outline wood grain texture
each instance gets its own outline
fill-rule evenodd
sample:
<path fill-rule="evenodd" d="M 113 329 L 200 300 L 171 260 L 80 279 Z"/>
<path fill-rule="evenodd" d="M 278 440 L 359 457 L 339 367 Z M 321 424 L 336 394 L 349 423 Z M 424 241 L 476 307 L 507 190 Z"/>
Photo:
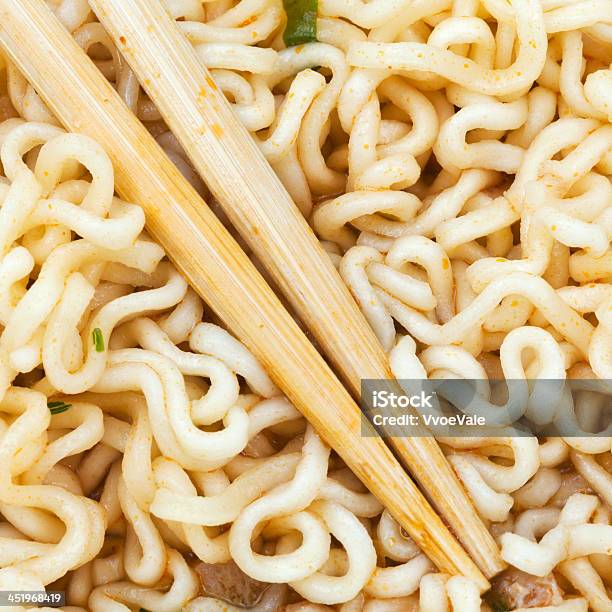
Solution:
<path fill-rule="evenodd" d="M 195 289 L 225 322 L 229 328 L 255 355 L 290 399 L 370 490 L 378 497 L 436 565 L 443 571 L 471 576 L 483 590 L 489 584 L 379 437 L 361 437 L 360 410 L 231 236 L 142 125 L 127 108 L 115 91 L 41 0 L 0 0 L 0 45 L 68 129 L 95 138 L 109 154 L 115 167 L 117 190 L 124 199 L 138 203 L 145 209 L 148 230 L 163 246 L 175 264 Z"/>
<path fill-rule="evenodd" d="M 208 71 L 199 60 L 192 46 L 179 30 L 158 0 L 91 0 L 90 4 L 123 55 L 234 225 L 267 269 L 356 397 L 360 394 L 361 379 L 392 379 L 386 355 L 318 240 L 248 132 L 239 121 Z M 425 434 L 421 437 L 389 439 L 395 451 L 485 574 L 490 578 L 505 567 L 496 544 L 486 529 L 435 440 Z"/>

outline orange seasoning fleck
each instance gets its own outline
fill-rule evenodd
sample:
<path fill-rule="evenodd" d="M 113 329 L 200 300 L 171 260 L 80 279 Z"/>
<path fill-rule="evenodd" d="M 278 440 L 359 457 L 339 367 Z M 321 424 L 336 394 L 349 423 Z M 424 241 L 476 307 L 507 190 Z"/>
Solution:
<path fill-rule="evenodd" d="M 213 124 L 212 124 L 211 128 L 214 134 L 219 138 L 223 135 L 223 131 L 222 127 L 219 124 L 215 123 Z"/>
<path fill-rule="evenodd" d="M 126 44 L 126 40 L 125 36 L 120 36 L 119 39 L 121 43 L 121 44 L 125 45 Z"/>
<path fill-rule="evenodd" d="M 208 75 L 206 76 L 206 81 L 210 88 L 216 90 L 218 89 L 216 84 L 212 78 Z"/>
<path fill-rule="evenodd" d="M 300 54 L 303 50 L 304 49 L 303 45 L 300 45 L 295 47 L 295 52 L 296 54 Z"/>
<path fill-rule="evenodd" d="M 442 262 L 442 267 L 445 271 L 446 270 L 448 269 L 450 264 L 448 259 L 445 258 Z"/>
<path fill-rule="evenodd" d="M 238 27 L 244 27 L 256 21 L 257 17 L 258 16 L 253 15 L 241 23 L 240 23 Z"/>

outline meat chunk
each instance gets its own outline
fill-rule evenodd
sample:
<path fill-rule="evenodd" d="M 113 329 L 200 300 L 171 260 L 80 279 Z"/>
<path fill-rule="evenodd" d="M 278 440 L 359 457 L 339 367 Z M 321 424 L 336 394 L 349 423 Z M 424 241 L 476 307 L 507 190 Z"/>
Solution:
<path fill-rule="evenodd" d="M 270 584 L 253 579 L 243 572 L 234 562 L 230 561 L 226 563 L 208 564 L 203 562 L 196 564 L 195 569 L 200 578 L 202 589 L 206 595 L 223 600 L 239 607 L 249 608 L 257 604 Z"/>
<path fill-rule="evenodd" d="M 562 603 L 563 594 L 553 574 L 542 577 L 534 576 L 513 568 L 504 572 L 492 581 L 492 587 L 486 598 L 494 610 L 513 610 L 517 608 L 526 608 L 550 606 Z"/>

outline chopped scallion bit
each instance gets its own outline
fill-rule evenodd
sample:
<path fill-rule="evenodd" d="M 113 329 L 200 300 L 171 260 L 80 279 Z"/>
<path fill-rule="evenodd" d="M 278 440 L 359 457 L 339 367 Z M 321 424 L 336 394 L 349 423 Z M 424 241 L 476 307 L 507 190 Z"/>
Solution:
<path fill-rule="evenodd" d="M 62 401 L 51 401 L 46 403 L 52 415 L 56 415 L 64 412 L 71 408 L 72 404 L 69 404 Z"/>
<path fill-rule="evenodd" d="M 96 352 L 103 352 L 105 348 L 104 343 L 104 338 L 102 332 L 100 328 L 95 328 L 93 331 L 92 336 L 95 347 Z"/>
<path fill-rule="evenodd" d="M 315 41 L 317 40 L 317 24 L 318 0 L 283 0 L 283 4 L 287 15 L 287 24 L 283 36 L 285 44 L 289 47 Z"/>

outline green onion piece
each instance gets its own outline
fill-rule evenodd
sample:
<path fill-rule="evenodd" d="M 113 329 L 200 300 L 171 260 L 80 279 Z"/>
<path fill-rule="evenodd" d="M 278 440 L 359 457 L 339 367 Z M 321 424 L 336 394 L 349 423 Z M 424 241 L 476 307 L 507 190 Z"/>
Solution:
<path fill-rule="evenodd" d="M 46 403 L 52 415 L 56 415 L 64 412 L 71 408 L 72 404 L 69 404 L 62 401 L 52 401 Z"/>
<path fill-rule="evenodd" d="M 317 40 L 317 24 L 318 0 L 283 0 L 283 4 L 287 15 L 287 24 L 283 35 L 284 41 L 287 47 L 293 46 L 315 41 Z"/>
<path fill-rule="evenodd" d="M 104 340 L 102 332 L 100 328 L 95 328 L 93 331 L 92 336 L 95 347 L 96 352 L 103 352 L 105 347 L 104 344 Z"/>

